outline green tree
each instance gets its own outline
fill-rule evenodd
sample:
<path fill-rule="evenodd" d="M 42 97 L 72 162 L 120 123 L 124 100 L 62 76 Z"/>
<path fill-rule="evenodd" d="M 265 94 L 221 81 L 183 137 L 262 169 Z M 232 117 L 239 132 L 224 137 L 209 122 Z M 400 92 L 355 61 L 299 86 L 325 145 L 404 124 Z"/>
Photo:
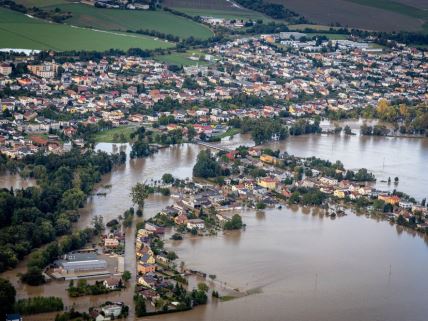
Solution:
<path fill-rule="evenodd" d="M 80 189 L 76 188 L 71 188 L 73 189 L 66 190 L 63 195 L 62 200 L 61 202 L 64 209 L 69 210 L 75 210 L 83 206 L 83 204 L 86 198 L 86 195 Z"/>
<path fill-rule="evenodd" d="M 126 282 L 130 280 L 132 276 L 130 271 L 124 271 L 122 275 L 122 279 Z"/>
<path fill-rule="evenodd" d="M 149 195 L 150 193 L 149 186 L 146 185 L 142 183 L 137 183 L 136 185 L 132 187 L 131 193 L 130 195 L 133 203 L 139 207 L 139 209 L 140 209 L 144 208 L 145 200 Z"/>
<path fill-rule="evenodd" d="M 174 177 L 169 173 L 165 173 L 164 175 L 163 173 L 162 180 L 164 184 L 172 184 L 174 181 Z"/>
<path fill-rule="evenodd" d="M 40 285 L 44 283 L 45 283 L 45 279 L 40 268 L 36 267 L 30 267 L 26 273 L 21 276 L 21 281 L 24 283 L 34 286 Z"/>
<path fill-rule="evenodd" d="M 0 279 L 0 316 L 3 317 L 8 313 L 10 313 L 14 311 L 14 307 L 15 301 L 16 291 L 12 284 L 8 280 L 1 278 Z"/>
<path fill-rule="evenodd" d="M 197 161 L 193 169 L 193 175 L 196 177 L 208 178 L 212 177 L 223 176 L 223 174 L 228 174 L 225 172 L 223 172 L 220 166 L 216 160 L 212 157 L 209 151 L 203 150 L 198 154 Z"/>
<path fill-rule="evenodd" d="M 198 290 L 205 292 L 208 292 L 209 288 L 207 284 L 203 282 L 199 282 L 201 283 L 198 283 L 197 288 L 198 286 Z"/>
<path fill-rule="evenodd" d="M 135 313 L 137 317 L 141 317 L 145 315 L 146 313 L 146 303 L 144 299 L 141 295 L 136 294 L 134 297 L 135 309 Z"/>
<path fill-rule="evenodd" d="M 237 214 L 236 214 L 234 215 L 233 215 L 232 219 L 228 221 L 224 224 L 224 229 L 227 230 L 234 230 L 241 229 L 243 226 L 243 224 L 241 216 Z"/>

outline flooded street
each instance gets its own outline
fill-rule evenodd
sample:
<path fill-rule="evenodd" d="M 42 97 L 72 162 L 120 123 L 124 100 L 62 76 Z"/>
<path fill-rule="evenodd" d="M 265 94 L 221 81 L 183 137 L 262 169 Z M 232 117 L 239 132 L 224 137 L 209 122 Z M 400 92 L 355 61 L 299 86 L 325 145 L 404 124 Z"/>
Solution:
<path fill-rule="evenodd" d="M 188 312 L 143 319 L 158 320 L 205 320 L 209 321 L 238 320 L 257 320 L 342 321 L 385 321 L 424 321 L 428 312 L 426 297 L 428 282 L 428 249 L 425 240 L 414 233 L 403 231 L 388 223 L 353 215 L 332 220 L 307 209 L 284 209 L 257 213 L 250 210 L 242 214 L 247 230 L 213 237 L 186 239 L 180 242 L 167 241 L 167 246 L 177 252 L 180 261 L 186 262 L 187 267 L 213 274 L 228 287 L 236 288 L 253 294 L 227 302 L 215 302 Z M 304 157 L 314 156 L 332 161 L 341 160 L 347 169 L 365 167 L 374 172 L 379 181 L 389 177 L 400 177 L 399 189 L 419 199 L 428 196 L 428 139 L 319 135 L 289 137 L 286 141 L 270 143 L 265 146 Z M 203 147 L 190 143 L 163 149 L 146 159 L 131 160 L 104 177 L 82 211 L 77 228 L 88 226 L 95 215 L 102 215 L 105 223 L 119 216 L 132 205 L 129 195 L 132 186 L 139 182 L 158 180 L 167 172 L 181 178 L 190 178 L 197 155 Z M 14 270 L 2 274 L 17 286 L 18 298 L 40 295 L 63 296 L 65 305 L 84 310 L 107 300 L 132 302 L 133 284 L 127 290 L 106 296 L 96 296 L 70 299 L 65 291 L 66 286 L 59 281 L 35 288 L 19 284 L 16 274 L 25 268 L 25 260 Z M 135 274 L 134 227 L 126 231 L 125 269 Z M 154 195 L 145 202 L 144 215 L 147 219 L 172 202 L 169 197 Z M 253 144 L 248 135 L 236 135 L 232 139 L 226 138 L 220 145 L 230 148 Z M 4 176 L 0 180 L 1 187 L 16 188 L 29 181 L 22 181 L 17 177 Z M 109 152 L 119 150 L 119 145 L 98 144 L 97 149 Z M 96 196 L 96 192 L 107 192 L 106 196 Z M 386 184 L 378 182 L 378 187 L 389 188 Z M 25 320 L 41 320 L 40 316 L 31 318 Z M 129 319 L 134 320 L 133 307 Z M 129 146 L 122 145 L 129 152 Z"/>

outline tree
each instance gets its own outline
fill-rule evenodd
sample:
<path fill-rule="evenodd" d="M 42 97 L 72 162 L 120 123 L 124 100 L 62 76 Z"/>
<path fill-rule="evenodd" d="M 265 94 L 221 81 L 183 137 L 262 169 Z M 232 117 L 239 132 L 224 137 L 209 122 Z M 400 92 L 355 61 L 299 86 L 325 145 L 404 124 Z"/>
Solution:
<path fill-rule="evenodd" d="M 205 292 L 208 292 L 209 288 L 207 284 L 203 282 L 199 282 L 201 283 L 198 283 L 197 288 L 198 286 L 198 290 Z"/>
<path fill-rule="evenodd" d="M 344 127 L 344 131 L 345 135 L 352 135 L 352 131 L 349 125 L 347 125 Z"/>
<path fill-rule="evenodd" d="M 150 194 L 149 187 L 146 185 L 142 183 L 138 183 L 133 187 L 132 188 L 131 193 L 130 195 L 133 203 L 139 207 L 139 209 L 140 209 L 144 208 L 145 200 L 149 195 Z"/>
<path fill-rule="evenodd" d="M 197 161 L 194 167 L 193 168 L 193 175 L 197 177 L 207 178 L 221 176 L 224 174 L 220 166 L 216 160 L 212 157 L 209 151 L 202 150 L 198 155 L 197 160 Z"/>
<path fill-rule="evenodd" d="M 388 101 L 385 99 L 380 99 L 378 102 L 376 109 L 376 111 L 381 117 L 387 114 L 388 111 L 390 106 L 389 105 Z"/>
<path fill-rule="evenodd" d="M 192 126 L 188 126 L 187 129 L 188 129 L 187 136 L 189 141 L 191 142 L 197 134 L 196 129 Z"/>
<path fill-rule="evenodd" d="M 134 297 L 135 307 L 135 313 L 137 317 L 141 317 L 145 315 L 146 313 L 146 304 L 144 298 L 140 295 L 136 294 Z"/>
<path fill-rule="evenodd" d="M 163 173 L 162 180 L 164 184 L 172 184 L 174 181 L 174 177 L 169 173 L 165 173 L 164 175 Z"/>
<path fill-rule="evenodd" d="M 0 279 L 0 315 L 2 319 L 7 313 L 10 313 L 14 311 L 14 307 L 15 301 L 16 291 L 12 284 L 8 280 L 1 278 Z"/>
<path fill-rule="evenodd" d="M 400 114 L 403 118 L 407 118 L 409 115 L 409 108 L 404 104 L 400 104 L 399 107 L 399 112 Z"/>
<path fill-rule="evenodd" d="M 27 272 L 21 276 L 21 281 L 24 283 L 34 286 L 40 285 L 44 283 L 45 283 L 45 279 L 40 268 L 36 267 L 30 267 Z"/>
<path fill-rule="evenodd" d="M 62 198 L 62 202 L 61 202 L 64 209 L 69 210 L 75 210 L 83 206 L 83 202 L 84 202 L 86 198 L 85 194 L 81 190 L 77 188 L 73 188 L 65 191 Z"/>
<path fill-rule="evenodd" d="M 178 258 L 177 254 L 173 251 L 169 251 L 167 254 L 167 256 L 168 260 L 173 261 L 177 259 Z"/>
<path fill-rule="evenodd" d="M 132 276 L 130 271 L 124 271 L 122 275 L 122 280 L 124 280 L 126 282 L 130 280 Z"/>
<path fill-rule="evenodd" d="M 227 221 L 224 225 L 224 229 L 227 230 L 234 230 L 241 229 L 243 226 L 241 215 L 235 214 L 230 221 Z"/>
<path fill-rule="evenodd" d="M 100 215 L 96 215 L 98 216 L 94 216 L 92 220 L 92 224 L 94 228 L 94 229 L 98 234 L 102 232 L 105 228 L 105 226 L 103 222 L 103 217 Z"/>

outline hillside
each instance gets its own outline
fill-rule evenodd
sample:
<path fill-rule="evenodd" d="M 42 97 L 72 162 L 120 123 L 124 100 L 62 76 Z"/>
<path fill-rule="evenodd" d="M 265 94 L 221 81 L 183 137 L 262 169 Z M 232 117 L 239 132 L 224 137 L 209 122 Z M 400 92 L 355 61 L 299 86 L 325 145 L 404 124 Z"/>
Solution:
<path fill-rule="evenodd" d="M 340 23 L 343 26 L 382 31 L 398 31 L 402 30 L 411 31 L 428 31 L 428 1 L 422 0 L 317 0 L 270 0 L 273 2 L 282 4 L 286 7 L 297 12 L 313 22 L 324 24 Z"/>
<path fill-rule="evenodd" d="M 133 10 L 125 10 L 97 8 L 84 4 L 74 3 L 64 0 L 49 0 L 46 2 L 39 0 L 19 0 L 18 2 L 28 7 L 35 6 L 41 7 L 46 10 L 50 10 L 58 8 L 65 12 L 72 12 L 72 18 L 66 20 L 65 23 L 77 26 L 116 31 L 122 31 L 151 30 L 180 37 L 181 38 L 187 38 L 192 36 L 199 39 L 207 39 L 213 35 L 212 31 L 207 27 L 203 25 L 186 18 L 171 14 L 162 10 L 153 11 Z"/>
<path fill-rule="evenodd" d="M 107 50 L 113 48 L 125 50 L 131 48 L 151 49 L 172 47 L 172 44 L 168 43 L 148 37 L 137 35 L 121 33 L 106 32 L 74 27 L 68 25 L 51 23 L 29 17 L 17 12 L 0 8 L 0 48 L 40 49 L 69 50 Z"/>

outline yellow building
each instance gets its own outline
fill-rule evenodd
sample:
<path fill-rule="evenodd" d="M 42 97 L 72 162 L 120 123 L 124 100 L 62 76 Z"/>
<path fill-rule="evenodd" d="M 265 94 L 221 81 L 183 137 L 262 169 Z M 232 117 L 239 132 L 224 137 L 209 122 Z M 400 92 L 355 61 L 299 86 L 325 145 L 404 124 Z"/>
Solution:
<path fill-rule="evenodd" d="M 265 163 L 269 164 L 276 165 L 280 163 L 280 160 L 277 158 L 273 156 L 264 154 L 260 156 L 260 160 Z"/>
<path fill-rule="evenodd" d="M 334 196 L 338 197 L 339 198 L 345 198 L 346 195 L 344 191 L 342 190 L 335 190 L 334 192 Z"/>
<path fill-rule="evenodd" d="M 394 195 L 390 195 L 380 194 L 382 195 L 378 195 L 378 199 L 383 201 L 388 204 L 395 205 L 396 205 L 400 202 L 400 198 L 398 196 Z"/>
<path fill-rule="evenodd" d="M 266 178 L 260 178 L 258 181 L 258 185 L 267 189 L 274 190 L 275 190 L 277 186 L 277 182 L 275 179 L 268 177 Z"/>

